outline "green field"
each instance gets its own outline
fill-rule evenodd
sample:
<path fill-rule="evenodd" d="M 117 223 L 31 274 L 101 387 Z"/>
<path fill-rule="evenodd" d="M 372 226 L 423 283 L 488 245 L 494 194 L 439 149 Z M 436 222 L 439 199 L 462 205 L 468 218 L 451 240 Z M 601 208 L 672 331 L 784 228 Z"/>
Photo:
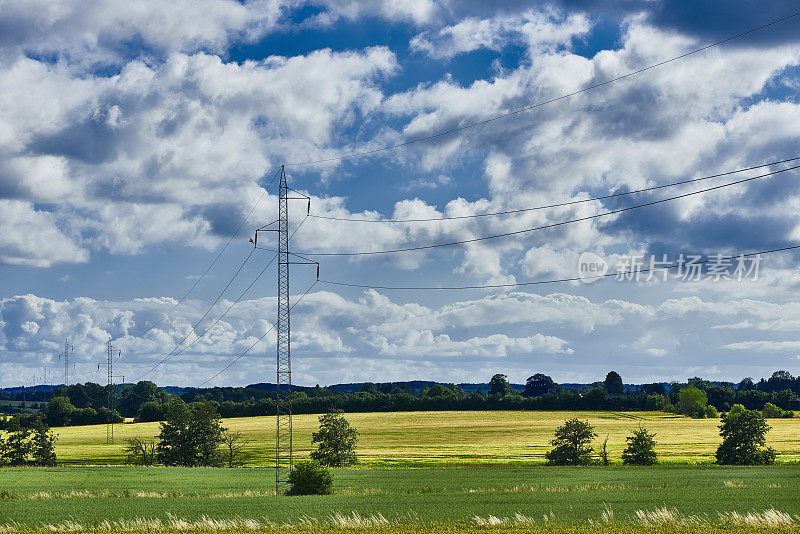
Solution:
<path fill-rule="evenodd" d="M 385 518 L 390 524 L 410 525 L 422 523 L 473 524 L 490 521 L 489 516 L 519 522 L 518 514 L 535 523 L 586 524 L 603 521 L 604 514 L 618 524 L 641 524 L 637 511 L 651 513 L 664 506 L 676 518 L 691 522 L 719 523 L 726 513 L 774 509 L 797 517 L 800 512 L 800 467 L 787 465 L 751 468 L 678 466 L 650 468 L 626 468 L 482 467 L 435 469 L 335 469 L 336 494 L 329 496 L 288 497 L 272 495 L 275 474 L 270 469 L 204 469 L 108 467 L 84 468 L 0 469 L 1 524 L 19 523 L 30 528 L 73 522 L 85 526 L 100 524 L 105 519 L 157 518 L 166 523 L 172 517 L 194 522 L 204 516 L 216 519 L 254 519 L 262 524 L 273 523 L 329 522 L 338 515 Z"/>
<path fill-rule="evenodd" d="M 350 532 L 534 532 L 751 532 L 767 527 L 800 532 L 800 419 L 770 420 L 769 444 L 777 450 L 779 465 L 762 467 L 724 467 L 711 465 L 718 441 L 718 420 L 696 420 L 664 413 L 572 412 L 496 412 L 426 412 L 346 414 L 361 435 L 358 451 L 363 462 L 358 468 L 334 470 L 336 494 L 328 496 L 290 497 L 274 496 L 274 471 L 266 468 L 273 459 L 274 417 L 227 419 L 222 424 L 246 435 L 250 469 L 135 467 L 106 465 L 122 463 L 124 438 L 135 436 L 152 437 L 158 433 L 158 423 L 115 425 L 115 445 L 105 445 L 106 426 L 58 428 L 57 456 L 65 467 L 0 469 L 0 534 L 37 530 L 147 532 L 178 531 L 283 532 L 287 525 L 299 532 L 333 532 L 345 528 Z M 542 465 L 554 428 L 573 415 L 591 421 L 602 441 L 608 435 L 610 454 L 617 462 L 629 431 L 642 423 L 655 432 L 662 465 L 650 468 L 620 467 L 555 468 Z M 311 450 L 311 432 L 317 428 L 317 415 L 295 416 L 295 450 L 301 458 Z"/>
<path fill-rule="evenodd" d="M 719 420 L 695 419 L 658 412 L 443 411 L 439 412 L 348 413 L 347 418 L 360 432 L 359 453 L 364 467 L 410 467 L 500 464 L 509 465 L 535 465 L 543 463 L 554 429 L 566 419 L 575 416 L 588 420 L 595 426 L 599 441 L 607 436 L 610 455 L 618 461 L 625 444 L 625 436 L 641 423 L 655 433 L 661 462 L 666 464 L 711 463 L 720 440 L 718 428 Z M 153 437 L 159 432 L 159 423 L 126 424 L 115 425 L 115 445 L 106 445 L 106 429 L 104 425 L 58 428 L 57 455 L 63 465 L 119 464 L 124 462 L 123 446 L 125 438 L 134 436 Z M 247 440 L 248 466 L 271 466 L 274 456 L 275 417 L 224 419 L 224 426 L 242 432 Z M 768 435 L 769 444 L 778 451 L 778 463 L 800 462 L 800 419 L 769 419 L 772 430 Z M 294 417 L 294 447 L 299 457 L 311 451 L 311 433 L 317 428 L 318 420 L 314 414 Z"/>

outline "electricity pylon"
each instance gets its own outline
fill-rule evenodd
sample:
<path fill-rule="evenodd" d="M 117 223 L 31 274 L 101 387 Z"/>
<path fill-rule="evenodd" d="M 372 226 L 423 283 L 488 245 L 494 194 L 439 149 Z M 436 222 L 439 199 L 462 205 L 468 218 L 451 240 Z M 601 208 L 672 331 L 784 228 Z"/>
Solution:
<path fill-rule="evenodd" d="M 64 360 L 64 385 L 69 387 L 69 367 L 70 357 L 74 352 L 74 346 L 70 345 L 67 339 L 65 339 L 63 356 Z"/>
<path fill-rule="evenodd" d="M 121 357 L 121 351 L 114 348 L 109 337 L 107 344 L 107 405 L 108 412 L 107 427 L 107 444 L 113 444 L 114 440 L 114 420 L 113 416 L 115 408 L 116 393 L 114 389 L 114 381 L 113 366 L 115 352 L 117 357 Z"/>
<path fill-rule="evenodd" d="M 276 359 L 276 441 L 275 458 L 276 480 L 276 495 L 280 493 L 288 481 L 288 476 L 293 466 L 292 431 L 292 413 L 291 394 L 292 388 L 291 365 L 291 339 L 289 266 L 293 264 L 310 265 L 317 265 L 317 279 L 319 275 L 319 263 L 289 252 L 289 217 L 288 200 L 307 200 L 307 215 L 310 211 L 310 198 L 288 187 L 286 179 L 285 169 L 282 165 L 279 185 L 278 208 L 278 220 L 256 230 L 256 234 L 253 243 L 257 246 L 259 231 L 272 231 L 278 233 L 278 250 L 277 254 L 278 266 L 277 286 Z M 306 261 L 290 261 L 294 256 Z M 299 195 L 290 197 L 289 190 Z M 276 223 L 278 228 L 267 228 Z"/>

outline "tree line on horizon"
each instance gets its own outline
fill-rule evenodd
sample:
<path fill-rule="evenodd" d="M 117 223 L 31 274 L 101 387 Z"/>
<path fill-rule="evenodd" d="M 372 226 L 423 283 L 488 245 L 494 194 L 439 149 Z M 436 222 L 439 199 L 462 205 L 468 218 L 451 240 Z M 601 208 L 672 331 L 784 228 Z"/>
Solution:
<path fill-rule="evenodd" d="M 767 417 L 787 417 L 792 415 L 791 410 L 800 408 L 800 379 L 785 371 L 777 371 L 769 378 L 756 382 L 750 377 L 736 383 L 717 384 L 695 377 L 684 383 L 654 383 L 635 388 L 625 386 L 619 373 L 611 370 L 603 380 L 581 387 L 563 388 L 544 373 L 536 373 L 527 379 L 523 392 L 514 389 L 503 374 L 495 374 L 488 383 L 487 390 L 467 393 L 456 384 L 437 384 L 414 391 L 405 385 L 364 383 L 357 393 L 344 393 L 325 387 L 305 388 L 292 394 L 293 414 L 324 413 L 334 409 L 350 412 L 452 410 L 582 410 L 667 411 L 695 417 L 715 417 L 738 403 L 748 409 L 763 411 Z M 179 395 L 171 394 L 148 380 L 112 388 L 91 383 L 57 387 L 42 412 L 37 414 L 18 414 L 13 417 L 24 426 L 32 427 L 37 419 L 44 419 L 49 426 L 64 426 L 121 422 L 127 417 L 140 422 L 165 420 L 169 400 L 179 398 L 189 404 L 202 401 L 211 402 L 223 417 L 269 416 L 275 413 L 274 391 L 252 388 L 219 387 L 186 391 Z M 107 407 L 109 394 L 116 394 L 116 411 L 110 412 Z M 10 422 L 0 418 L 0 430 Z"/>

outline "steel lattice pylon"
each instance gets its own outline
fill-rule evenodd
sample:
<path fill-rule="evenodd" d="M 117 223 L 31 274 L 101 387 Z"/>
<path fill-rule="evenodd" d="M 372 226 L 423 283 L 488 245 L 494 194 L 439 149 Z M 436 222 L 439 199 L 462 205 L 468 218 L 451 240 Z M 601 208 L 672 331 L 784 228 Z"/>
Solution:
<path fill-rule="evenodd" d="M 114 440 L 114 427 L 113 416 L 115 396 L 113 390 L 113 347 L 110 338 L 107 344 L 107 406 L 108 410 L 107 433 L 107 444 L 112 444 Z"/>
<path fill-rule="evenodd" d="M 292 432 L 291 377 L 290 330 L 289 277 L 289 252 L 287 183 L 284 169 L 282 167 L 279 187 L 278 248 L 277 302 L 278 306 L 276 327 L 277 337 L 276 426 L 276 494 L 280 493 L 292 467 Z"/>

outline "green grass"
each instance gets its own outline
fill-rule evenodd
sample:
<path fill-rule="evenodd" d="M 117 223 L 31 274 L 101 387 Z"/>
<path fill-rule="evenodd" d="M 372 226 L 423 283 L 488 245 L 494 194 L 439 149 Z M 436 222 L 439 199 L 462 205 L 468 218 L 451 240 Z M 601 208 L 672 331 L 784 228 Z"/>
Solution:
<path fill-rule="evenodd" d="M 621 412 L 448 411 L 444 412 L 348 413 L 346 418 L 360 431 L 359 454 L 365 467 L 408 467 L 478 465 L 534 465 L 543 463 L 554 429 L 566 419 L 575 416 L 589 420 L 595 427 L 599 442 L 607 436 L 610 456 L 618 460 L 625 445 L 625 436 L 640 423 L 655 433 L 661 462 L 666 464 L 711 463 L 719 441 L 718 420 L 699 420 L 658 412 Z M 115 425 L 115 445 L 106 445 L 106 425 L 58 428 L 57 452 L 60 461 L 64 465 L 122 464 L 124 439 L 135 436 L 154 437 L 159 431 L 158 423 L 127 424 Z M 247 440 L 248 466 L 268 466 L 274 462 L 274 417 L 224 419 L 225 426 L 242 432 Z M 772 430 L 768 435 L 769 444 L 777 450 L 779 464 L 800 462 L 800 419 L 769 419 Z M 311 449 L 311 433 L 317 429 L 317 415 L 301 415 L 294 418 L 294 448 L 299 457 L 307 456 Z"/>
<path fill-rule="evenodd" d="M 381 515 L 390 521 L 405 524 L 432 522 L 455 525 L 472 521 L 474 517 L 514 517 L 515 513 L 539 520 L 546 516 L 557 523 L 574 524 L 600 520 L 605 510 L 612 509 L 614 520 L 622 525 L 636 523 L 636 510 L 675 509 L 681 514 L 718 521 L 718 513 L 760 511 L 772 508 L 794 515 L 800 515 L 800 466 L 704 467 L 679 466 L 644 468 L 620 467 L 565 468 L 543 467 L 481 467 L 438 469 L 335 469 L 335 494 L 330 496 L 278 497 L 269 494 L 274 487 L 274 473 L 268 469 L 201 469 L 106 467 L 85 468 L 0 469 L 0 513 L 0 524 L 15 522 L 31 527 L 73 521 L 83 525 L 97 524 L 106 519 L 158 518 L 166 522 L 170 516 L 193 520 L 206 516 L 218 519 L 243 518 L 296 523 L 305 517 L 323 521 L 336 514 Z M 151 496 L 136 496 L 136 492 L 147 492 Z"/>
<path fill-rule="evenodd" d="M 422 533 L 427 532 L 643 532 L 643 520 L 636 513 L 654 513 L 660 523 L 650 524 L 648 532 L 747 532 L 774 523 L 795 531 L 800 523 L 800 419 L 770 420 L 769 444 L 777 450 L 779 465 L 763 467 L 723 467 L 711 465 L 718 441 L 718 420 L 696 420 L 657 412 L 426 412 L 347 414 L 348 419 L 361 433 L 358 451 L 363 463 L 359 468 L 334 470 L 336 494 L 330 496 L 274 497 L 274 471 L 262 467 L 272 463 L 274 442 L 274 417 L 227 419 L 223 424 L 246 435 L 250 469 L 137 468 L 108 465 L 122 463 L 124 439 L 135 436 L 154 437 L 158 432 L 158 423 L 116 425 L 114 445 L 105 445 L 106 426 L 58 428 L 58 460 L 69 467 L 0 469 L 0 534 L 57 527 L 84 530 L 131 532 L 189 530 L 242 532 L 254 529 L 278 533 L 285 521 L 301 532 L 320 533 L 347 527 L 348 532 Z M 641 422 L 655 433 L 662 465 L 650 468 L 621 467 L 561 468 L 541 466 L 555 427 L 574 415 L 592 422 L 601 440 L 609 436 L 609 452 L 617 462 L 629 432 Z M 296 457 L 306 456 L 311 451 L 311 432 L 317 428 L 317 415 L 295 416 L 294 432 Z M 757 515 L 743 523 L 729 514 L 767 511 L 775 509 L 790 516 Z M 129 522 L 144 517 L 145 523 Z M 259 521 L 247 526 L 245 519 Z"/>

